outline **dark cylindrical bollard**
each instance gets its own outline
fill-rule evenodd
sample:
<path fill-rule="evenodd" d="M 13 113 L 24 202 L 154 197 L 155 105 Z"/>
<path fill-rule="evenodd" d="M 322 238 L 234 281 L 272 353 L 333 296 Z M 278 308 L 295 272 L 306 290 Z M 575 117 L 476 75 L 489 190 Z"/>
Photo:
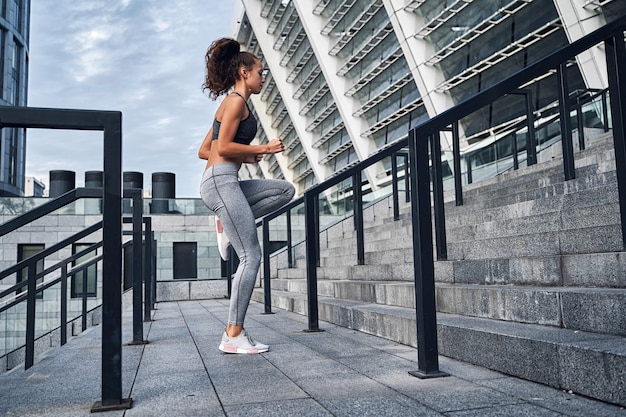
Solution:
<path fill-rule="evenodd" d="M 59 170 L 49 171 L 49 180 L 50 184 L 49 197 L 55 198 L 75 188 L 75 171 Z"/>
<path fill-rule="evenodd" d="M 175 174 L 166 172 L 157 172 L 152 174 L 152 203 L 149 211 L 156 214 L 161 213 L 166 213 L 170 212 L 169 207 L 169 199 L 176 199 L 175 192 Z"/>
<path fill-rule="evenodd" d="M 103 171 L 85 171 L 85 188 L 103 188 Z"/>
<path fill-rule="evenodd" d="M 136 188 L 143 190 L 143 173 L 139 172 L 131 171 L 123 172 L 123 190 L 129 189 Z M 131 203 L 131 199 L 123 199 L 123 213 L 132 213 Z"/>
<path fill-rule="evenodd" d="M 104 176 L 102 171 L 85 171 L 84 178 L 85 188 L 103 188 L 103 180 Z M 86 199 L 84 206 L 85 208 L 85 214 L 102 214 L 102 198 L 98 199 Z"/>

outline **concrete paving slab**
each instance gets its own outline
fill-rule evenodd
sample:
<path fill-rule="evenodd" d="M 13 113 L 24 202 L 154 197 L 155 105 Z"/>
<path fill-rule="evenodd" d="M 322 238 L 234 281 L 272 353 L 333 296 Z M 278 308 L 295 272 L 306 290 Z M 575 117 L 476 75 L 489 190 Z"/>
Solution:
<path fill-rule="evenodd" d="M 132 338 L 132 320 L 125 313 L 123 340 L 123 396 L 133 398 L 132 409 L 108 412 L 102 416 L 295 416 L 567 416 L 626 416 L 626 410 L 620 407 L 572 394 L 441 356 L 439 369 L 451 375 L 445 378 L 421 380 L 407 373 L 418 369 L 416 348 L 321 321 L 322 333 L 307 333 L 307 317 L 274 308 L 276 314 L 263 314 L 262 304 L 251 303 L 245 327 L 258 340 L 271 345 L 271 351 L 258 355 L 227 355 L 217 349 L 228 315 L 228 299 L 158 303 L 151 322 L 144 323 L 145 339 L 150 343 L 142 345 L 126 345 Z M 54 348 L 37 359 L 34 367 L 28 370 L 17 368 L 0 376 L 0 416 L 89 416 L 91 407 L 100 398 L 101 370 L 100 327 L 95 327 L 70 340 L 66 346 Z"/>

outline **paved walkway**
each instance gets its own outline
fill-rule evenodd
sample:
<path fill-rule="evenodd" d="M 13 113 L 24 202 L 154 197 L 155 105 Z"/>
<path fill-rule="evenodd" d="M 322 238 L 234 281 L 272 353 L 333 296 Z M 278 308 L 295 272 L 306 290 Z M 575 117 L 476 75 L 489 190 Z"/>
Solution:
<path fill-rule="evenodd" d="M 227 317 L 227 300 L 158 303 L 153 322 L 146 323 L 145 330 L 148 345 L 123 347 L 124 395 L 133 399 L 133 408 L 123 411 L 110 411 L 99 415 L 108 416 L 370 416 L 626 416 L 624 409 L 443 357 L 440 357 L 440 369 L 451 377 L 423 380 L 410 376 L 407 372 L 418 368 L 416 349 L 323 322 L 320 333 L 302 332 L 308 326 L 306 317 L 276 309 L 276 314 L 264 315 L 262 305 L 254 303 L 250 306 L 246 326 L 251 335 L 272 346 L 270 352 L 259 355 L 226 355 L 216 349 Z M 15 369 L 0 376 L 0 416 L 88 416 L 92 405 L 100 398 L 100 328 L 96 327 L 70 340 L 65 347 L 54 348 L 42 357 L 31 370 Z M 124 316 L 124 341 L 132 340 L 131 317 Z"/>

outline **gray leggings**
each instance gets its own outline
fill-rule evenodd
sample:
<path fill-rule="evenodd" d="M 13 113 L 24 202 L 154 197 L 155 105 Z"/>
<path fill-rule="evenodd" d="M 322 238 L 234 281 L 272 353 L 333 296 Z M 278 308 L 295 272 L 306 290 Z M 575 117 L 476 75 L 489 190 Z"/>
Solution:
<path fill-rule="evenodd" d="M 203 175 L 200 188 L 201 197 L 206 206 L 216 214 L 222 223 L 224 231 L 239 258 L 240 263 L 232 282 L 232 287 L 228 323 L 243 326 L 245 316 L 255 284 L 262 257 L 261 248 L 259 244 L 255 219 L 270 213 L 288 203 L 293 197 L 295 191 L 292 184 L 284 180 L 268 179 L 238 180 L 239 165 L 231 162 L 225 162 L 216 164 L 206 169 Z"/>

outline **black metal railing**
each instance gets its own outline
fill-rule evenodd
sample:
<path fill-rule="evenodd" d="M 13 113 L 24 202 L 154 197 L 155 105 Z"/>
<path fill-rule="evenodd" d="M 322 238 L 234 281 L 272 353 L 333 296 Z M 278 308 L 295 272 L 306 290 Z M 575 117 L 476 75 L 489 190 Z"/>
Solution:
<path fill-rule="evenodd" d="M 488 178 L 502 173 L 511 169 L 515 170 L 519 169 L 520 162 L 525 161 L 527 166 L 534 165 L 538 160 L 537 155 L 547 146 L 557 142 L 560 137 L 559 132 L 548 132 L 550 126 L 560 121 L 560 114 L 558 110 L 544 109 L 537 111 L 530 106 L 528 97 L 526 103 L 526 119 L 509 125 L 500 133 L 502 137 L 479 149 L 465 152 L 461 154 L 458 150 L 459 144 L 458 124 L 453 125 L 452 131 L 454 155 L 453 159 L 454 167 L 452 171 L 456 201 L 457 205 L 463 205 L 462 190 L 462 178 L 461 161 L 465 161 L 467 185 L 474 182 L 473 164 L 474 160 L 481 159 L 481 153 L 490 152 L 495 156 L 483 165 L 497 165 L 499 161 L 509 161 L 512 157 L 512 165 L 503 169 L 495 169 L 489 170 Z M 576 116 L 578 135 L 578 150 L 585 150 L 585 145 L 584 106 L 599 99 L 602 116 L 602 127 L 605 132 L 609 130 L 608 115 L 608 89 L 600 90 L 591 89 L 576 92 L 570 96 L 570 110 L 574 111 Z M 526 158 L 520 158 L 517 138 L 525 129 L 526 143 L 523 147 L 526 151 Z M 498 155 L 498 148 L 506 148 L 510 142 L 510 154 Z M 536 112 L 541 113 L 542 121 L 533 124 Z M 526 95 L 532 99 L 532 94 L 529 90 Z M 539 133 L 543 131 L 547 131 L 543 136 Z"/>
<path fill-rule="evenodd" d="M 151 320 L 151 310 L 153 297 L 152 292 L 155 288 L 152 283 L 152 276 L 151 271 L 152 261 L 148 262 L 152 254 L 152 234 L 150 217 L 143 218 L 143 201 L 141 189 L 124 189 L 124 198 L 129 198 L 132 202 L 132 217 L 123 217 L 123 223 L 132 223 L 132 231 L 122 233 L 132 235 L 132 239 L 125 243 L 123 246 L 132 247 L 132 291 L 133 299 L 132 303 L 133 309 L 133 340 L 128 344 L 139 345 L 149 343 L 144 339 L 143 322 Z M 142 224 L 146 224 L 145 233 L 142 229 Z M 145 299 L 141 296 L 145 294 Z"/>
<path fill-rule="evenodd" d="M 626 17 L 611 23 L 531 65 L 410 130 L 407 138 L 401 139 L 342 172 L 305 191 L 304 196 L 262 219 L 264 256 L 264 278 L 266 311 L 271 310 L 269 254 L 266 228 L 271 220 L 292 210 L 295 206 L 304 203 L 305 210 L 306 267 L 308 314 L 308 330 L 319 330 L 317 303 L 317 268 L 319 264 L 319 200 L 322 193 L 343 181 L 353 178 L 355 225 L 357 231 L 357 263 L 361 263 L 362 233 L 362 216 L 356 213 L 363 210 L 358 200 L 363 196 L 355 190 L 361 187 L 361 171 L 409 146 L 410 199 L 412 215 L 414 272 L 418 350 L 418 370 L 410 373 L 421 378 L 445 376 L 439 369 L 435 299 L 433 238 L 431 208 L 434 212 L 437 259 L 446 259 L 445 222 L 442 180 L 440 133 L 451 130 L 455 138 L 453 142 L 455 196 L 457 204 L 462 204 L 461 172 L 458 133 L 461 119 L 507 95 L 525 94 L 529 118 L 526 122 L 529 129 L 527 147 L 527 163 L 532 165 L 536 160 L 536 146 L 532 137 L 535 126 L 532 117 L 532 99 L 527 90 L 519 90 L 532 80 L 551 72 L 557 72 L 559 107 L 564 177 L 569 180 L 575 177 L 569 95 L 566 65 L 579 54 L 601 43 L 606 47 L 610 102 L 615 147 L 622 231 L 626 243 L 626 147 L 624 143 L 624 121 L 626 117 L 626 84 L 619 81 L 626 79 L 626 51 L 624 47 L 624 31 L 626 27 Z"/>
<path fill-rule="evenodd" d="M 0 308 L 0 314 L 23 302 L 27 304 L 25 341 L 23 346 L 25 370 L 34 365 L 35 340 L 54 332 L 54 327 L 36 336 L 35 331 L 36 316 L 35 311 L 35 302 L 38 295 L 43 295 L 44 291 L 56 285 L 60 285 L 60 308 L 59 315 L 60 345 L 67 343 L 67 325 L 76 318 L 68 319 L 68 279 L 81 278 L 81 331 L 86 330 L 88 313 L 100 307 L 98 301 L 88 310 L 88 299 L 96 296 L 89 294 L 87 281 L 90 268 L 102 262 L 103 254 L 91 256 L 87 260 L 74 264 L 84 256 L 94 253 L 103 246 L 103 241 L 94 243 L 71 256 L 61 260 L 37 273 L 37 264 L 52 255 L 102 230 L 102 221 L 100 221 L 1 272 L 0 281 L 24 269 L 28 271 L 28 278 L 0 292 L 0 301 L 9 298 Z M 132 230 L 122 234 L 131 234 L 134 238 L 122 244 L 122 248 L 131 246 L 140 250 L 132 250 L 133 304 L 133 339 L 129 344 L 143 344 L 147 343 L 143 338 L 143 321 L 150 321 L 154 298 L 152 236 L 150 217 L 142 217 L 143 207 L 140 189 L 126 189 L 123 197 L 133 199 L 133 216 L 123 218 L 124 223 L 132 223 Z M 5 235 L 82 198 L 102 198 L 102 188 L 79 188 L 68 192 L 57 198 L 22 215 L 0 225 L 0 237 Z M 23 347 L 17 346 L 13 352 L 5 352 L 10 356 Z M 145 243 L 145 258 L 142 249 Z M 145 233 L 141 230 L 145 224 Z M 146 310 L 140 310 L 143 304 Z M 48 315 L 54 311 L 45 311 Z M 57 278 L 44 279 L 51 276 Z M 11 299 L 12 294 L 18 294 Z M 144 293 L 145 299 L 141 300 Z"/>
<path fill-rule="evenodd" d="M 423 294 L 418 304 L 418 357 L 425 356 L 423 365 L 428 372 L 436 362 L 436 324 L 434 304 L 434 262 L 428 251 L 432 246 L 432 233 L 430 225 L 430 215 L 421 217 L 421 213 L 430 213 L 431 205 L 429 187 L 431 173 L 425 168 L 432 164 L 434 176 L 433 183 L 441 181 L 434 166 L 441 165 L 441 158 L 436 157 L 441 147 L 438 137 L 440 133 L 458 124 L 461 119 L 502 97 L 515 92 L 519 87 L 544 74 L 556 71 L 558 88 L 561 140 L 563 151 L 563 171 L 566 180 L 575 179 L 575 173 L 568 82 L 566 70 L 567 63 L 577 55 L 603 42 L 606 48 L 613 127 L 613 134 L 616 151 L 616 164 L 623 235 L 626 239 L 625 203 L 626 193 L 626 163 L 623 126 L 626 89 L 618 80 L 623 79 L 626 64 L 624 42 L 625 19 L 621 19 L 571 44 L 435 117 L 410 131 L 408 142 L 411 155 L 411 182 L 418 190 L 412 190 L 413 209 L 416 214 L 413 224 L 416 292 Z M 445 225 L 443 192 L 433 186 L 433 191 L 436 237 L 445 237 Z M 446 254 L 437 243 L 437 259 L 447 259 Z M 438 138 L 430 141 L 430 160 L 428 142 L 433 137 Z"/>
<path fill-rule="evenodd" d="M 130 407 L 133 400 L 122 398 L 122 305 L 121 301 L 122 293 L 122 113 L 117 111 L 103 111 L 14 107 L 0 107 L 0 127 L 103 131 L 103 163 L 104 185 L 100 193 L 103 200 L 102 233 L 102 309 L 101 400 L 94 403 L 93 411 Z M 29 276 L 29 297 L 35 297 L 36 281 Z M 36 268 L 29 268 L 29 275 L 35 272 Z M 15 219 L 11 223 L 20 222 Z"/>
<path fill-rule="evenodd" d="M 61 283 L 61 302 L 60 321 L 59 325 L 61 329 L 61 344 L 65 344 L 67 340 L 66 332 L 67 322 L 67 279 L 75 275 L 83 275 L 91 265 L 102 260 L 102 255 L 92 257 L 88 262 L 82 263 L 74 267 L 70 265 L 80 257 L 101 247 L 102 242 L 93 245 L 70 257 L 64 259 L 38 273 L 36 265 L 47 257 L 102 229 L 102 222 L 99 222 L 30 257 L 19 262 L 0 273 L 0 281 L 5 278 L 27 268 L 28 272 L 28 278 L 0 292 L 0 300 L 15 294 L 20 294 L 4 304 L 0 309 L 0 313 L 5 311 L 25 301 L 27 305 L 26 310 L 25 361 L 25 370 L 34 365 L 35 335 L 35 310 L 36 296 L 52 286 Z M 86 329 L 87 307 L 87 294 L 86 287 L 83 287 L 82 296 L 82 330 Z M 60 277 L 48 281 L 43 285 L 37 286 L 37 281 L 60 270 Z"/>

